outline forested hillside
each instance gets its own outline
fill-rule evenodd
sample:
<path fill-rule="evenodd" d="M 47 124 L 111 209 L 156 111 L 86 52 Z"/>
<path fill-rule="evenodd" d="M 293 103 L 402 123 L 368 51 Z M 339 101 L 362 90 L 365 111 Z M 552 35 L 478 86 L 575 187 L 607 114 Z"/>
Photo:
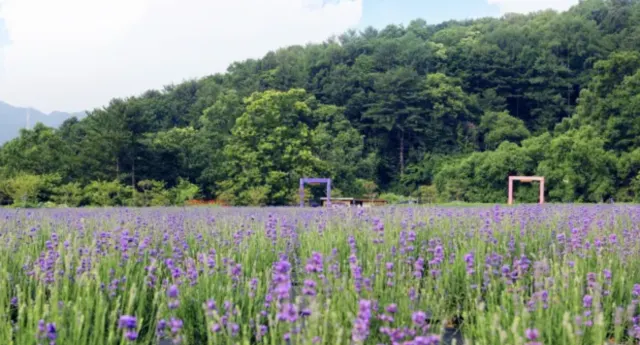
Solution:
<path fill-rule="evenodd" d="M 221 199 L 234 204 L 289 204 L 295 201 L 299 176 L 331 177 L 340 194 L 352 196 L 382 192 L 421 196 L 424 200 L 486 202 L 505 202 L 508 175 L 546 175 L 550 201 L 639 201 L 640 192 L 640 0 L 586 0 L 566 13 L 547 12 L 429 25 L 417 19 L 406 27 L 391 25 L 381 30 L 370 28 L 360 32 L 349 32 L 320 44 L 289 47 L 268 53 L 261 59 L 233 63 L 226 72 L 128 98 L 112 100 L 106 107 L 93 110 L 82 120 L 69 120 L 56 130 L 39 125 L 0 149 L 5 203 L 19 195 L 31 201 L 62 200 L 68 204 L 134 204 L 135 195 L 152 191 L 156 194 L 180 184 L 196 183 L 204 197 Z M 516 191 L 519 201 L 536 201 L 536 186 L 519 186 Z M 87 190 L 104 195 L 109 201 L 99 202 L 85 196 Z M 158 203 L 170 202 L 171 198 L 160 198 Z"/>

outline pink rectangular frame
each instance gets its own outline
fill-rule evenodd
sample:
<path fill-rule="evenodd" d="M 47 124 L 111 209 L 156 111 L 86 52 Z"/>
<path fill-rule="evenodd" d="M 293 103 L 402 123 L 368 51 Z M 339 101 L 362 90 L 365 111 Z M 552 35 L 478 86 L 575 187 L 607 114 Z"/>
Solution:
<path fill-rule="evenodd" d="M 537 181 L 540 183 L 539 188 L 540 186 L 539 197 L 539 203 L 543 205 L 545 201 L 544 196 L 545 178 L 538 176 L 509 176 L 508 189 L 508 203 L 509 205 L 513 204 L 513 182 L 518 181 L 526 183 Z"/>

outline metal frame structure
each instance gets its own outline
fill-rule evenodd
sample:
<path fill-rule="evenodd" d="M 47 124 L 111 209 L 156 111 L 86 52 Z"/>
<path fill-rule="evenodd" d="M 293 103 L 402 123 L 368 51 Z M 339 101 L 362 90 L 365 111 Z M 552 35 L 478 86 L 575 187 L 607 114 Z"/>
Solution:
<path fill-rule="evenodd" d="M 326 184 L 327 206 L 331 206 L 331 178 L 301 178 L 299 187 L 300 197 L 300 207 L 304 207 L 304 184 Z"/>
<path fill-rule="evenodd" d="M 528 183 L 536 181 L 540 182 L 539 189 L 540 187 L 539 196 L 539 203 L 543 205 L 545 201 L 544 198 L 544 194 L 545 178 L 540 176 L 509 176 L 508 189 L 508 204 L 511 205 L 513 204 L 513 181 L 519 181 L 524 183 Z"/>

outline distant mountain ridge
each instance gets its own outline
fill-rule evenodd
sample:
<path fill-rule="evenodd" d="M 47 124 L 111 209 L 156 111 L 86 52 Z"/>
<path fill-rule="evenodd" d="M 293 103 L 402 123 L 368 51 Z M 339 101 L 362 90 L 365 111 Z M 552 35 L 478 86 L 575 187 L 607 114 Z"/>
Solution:
<path fill-rule="evenodd" d="M 7 103 L 0 101 L 0 145 L 18 136 L 21 128 L 27 128 L 27 125 L 31 128 L 38 122 L 42 123 L 47 126 L 57 128 L 66 120 L 73 117 L 82 118 L 86 116 L 85 112 L 70 113 L 57 111 L 47 114 L 33 108 L 29 108 L 15 107 Z M 29 117 L 29 123 L 27 124 L 27 113 Z"/>

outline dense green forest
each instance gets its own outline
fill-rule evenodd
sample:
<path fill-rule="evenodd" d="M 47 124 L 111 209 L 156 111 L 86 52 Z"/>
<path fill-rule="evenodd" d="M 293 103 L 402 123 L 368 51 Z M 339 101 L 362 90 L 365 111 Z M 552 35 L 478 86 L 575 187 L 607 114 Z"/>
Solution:
<path fill-rule="evenodd" d="M 114 99 L 105 107 L 91 111 L 84 120 L 68 119 L 58 130 L 38 125 L 0 148 L 1 179 L 0 196 L 4 203 L 34 203 L 46 201 L 76 205 L 173 203 L 197 195 L 239 205 L 255 204 L 282 205 L 296 202 L 297 180 L 303 176 L 331 177 L 339 194 L 351 196 L 387 192 L 434 201 L 505 202 L 508 175 L 546 175 L 548 200 L 565 202 L 640 201 L 640 0 L 585 0 L 565 13 L 551 11 L 430 25 L 418 19 L 405 26 L 390 25 L 381 30 L 369 28 L 361 32 L 348 32 L 319 44 L 287 47 L 267 54 L 261 59 L 233 63 L 226 72 L 151 91 L 125 99 Z M 537 186 L 519 185 L 516 190 L 518 201 L 536 201 Z"/>

